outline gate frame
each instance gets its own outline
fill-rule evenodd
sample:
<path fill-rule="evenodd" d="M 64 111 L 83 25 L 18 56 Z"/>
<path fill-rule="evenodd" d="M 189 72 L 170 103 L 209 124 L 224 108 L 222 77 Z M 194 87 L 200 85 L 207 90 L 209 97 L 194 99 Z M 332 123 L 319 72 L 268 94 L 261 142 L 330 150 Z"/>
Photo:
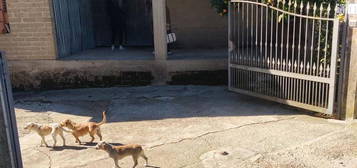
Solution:
<path fill-rule="evenodd" d="M 14 168 L 22 168 L 23 166 L 20 147 L 18 132 L 16 121 L 12 91 L 11 83 L 9 75 L 7 62 L 4 53 L 0 52 L 0 105 L 1 107 L 0 112 L 4 120 L 4 124 L 6 133 L 1 132 L 2 136 L 6 136 L 7 140 L 8 149 L 9 151 L 8 156 L 4 157 L 9 160 L 10 163 L 9 167 Z"/>
<path fill-rule="evenodd" d="M 228 89 L 232 91 L 272 101 L 309 110 L 327 114 L 332 115 L 334 114 L 336 99 L 336 92 L 338 93 L 337 97 L 339 98 L 341 93 L 336 91 L 339 91 L 341 86 L 342 80 L 337 81 L 337 64 L 339 43 L 340 29 L 341 24 L 340 19 L 336 17 L 332 18 L 324 18 L 294 13 L 278 8 L 280 7 L 271 6 L 268 4 L 246 0 L 231 0 L 228 4 L 228 76 Z M 313 19 L 320 20 L 332 21 L 333 25 L 331 55 L 331 60 L 330 64 L 331 68 L 329 78 L 316 76 L 311 76 L 306 74 L 302 74 L 294 72 L 282 71 L 268 68 L 266 69 L 259 67 L 252 67 L 245 65 L 232 64 L 231 59 L 234 49 L 234 43 L 232 37 L 232 22 L 234 18 L 233 15 L 232 3 L 240 3 L 253 4 L 258 5 L 265 8 L 277 11 L 296 17 Z M 296 101 L 274 97 L 270 96 L 247 90 L 240 89 L 232 87 L 232 72 L 231 68 L 234 68 L 242 70 L 250 70 L 253 72 L 259 72 L 267 74 L 276 75 L 283 77 L 290 77 L 293 75 L 297 75 L 301 77 L 294 79 L 300 79 L 310 81 L 321 82 L 329 84 L 328 101 L 328 105 L 327 109 L 322 107 L 307 104 Z M 343 60 L 345 59 L 342 54 L 341 66 L 343 66 L 340 71 L 340 73 L 343 73 L 342 69 L 344 68 Z M 340 113 L 341 109 L 339 105 L 336 112 Z M 314 78 L 316 80 L 312 80 L 307 77 Z M 342 36 L 344 42 L 344 32 Z M 340 84 L 336 85 L 338 81 Z M 279 2 L 282 0 L 278 0 L 278 4 Z M 340 74 L 340 77 L 344 76 Z"/>

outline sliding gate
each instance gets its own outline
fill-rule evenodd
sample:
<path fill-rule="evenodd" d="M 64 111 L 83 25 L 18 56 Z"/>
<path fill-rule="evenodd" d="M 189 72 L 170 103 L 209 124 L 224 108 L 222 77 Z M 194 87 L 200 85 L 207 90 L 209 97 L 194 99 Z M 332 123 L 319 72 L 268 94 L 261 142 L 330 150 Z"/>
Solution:
<path fill-rule="evenodd" d="M 339 32 L 340 22 L 337 16 L 337 5 L 332 4 L 306 4 L 293 1 L 277 0 L 272 3 L 265 3 L 265 0 L 257 0 L 253 1 L 241 0 L 231 0 L 229 7 L 229 89 L 236 92 L 266 99 L 314 111 L 329 114 L 333 114 L 335 97 L 338 62 Z"/>

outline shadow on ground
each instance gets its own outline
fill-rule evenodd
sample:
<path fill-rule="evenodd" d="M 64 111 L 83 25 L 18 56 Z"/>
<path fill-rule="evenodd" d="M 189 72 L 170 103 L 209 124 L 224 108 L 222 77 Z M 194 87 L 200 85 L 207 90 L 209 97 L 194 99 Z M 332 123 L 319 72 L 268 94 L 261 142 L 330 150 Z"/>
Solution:
<path fill-rule="evenodd" d="M 50 151 L 56 151 L 71 150 L 78 150 L 76 151 L 80 150 L 84 150 L 89 148 L 88 147 L 82 146 L 55 146 L 57 147 L 53 147 Z"/>
<path fill-rule="evenodd" d="M 299 114 L 298 110 L 293 110 L 287 106 L 255 98 L 231 92 L 224 87 L 188 86 L 149 86 L 145 87 L 138 87 L 95 89 L 80 89 L 38 92 L 37 94 L 23 92 L 19 93 L 15 93 L 15 108 L 24 109 L 30 112 L 42 113 L 47 112 L 52 112 L 68 114 L 79 116 L 87 116 L 91 117 L 90 121 L 100 122 L 102 111 L 107 111 L 108 122 L 144 121 L 145 120 L 158 120 L 174 118 L 207 117 L 226 116 L 253 116 L 276 115 L 286 115 Z"/>

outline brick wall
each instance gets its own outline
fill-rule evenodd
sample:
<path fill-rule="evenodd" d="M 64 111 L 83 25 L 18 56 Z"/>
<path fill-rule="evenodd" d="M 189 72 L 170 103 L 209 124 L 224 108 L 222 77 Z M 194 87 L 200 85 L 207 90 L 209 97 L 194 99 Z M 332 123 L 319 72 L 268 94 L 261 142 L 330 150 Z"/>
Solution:
<path fill-rule="evenodd" d="M 53 26 L 51 15 L 51 11 L 50 4 L 51 0 L 7 0 L 8 12 L 10 25 L 11 29 L 11 33 L 7 34 L 0 34 L 0 51 L 6 51 L 6 57 L 10 60 L 25 60 L 48 59 L 55 59 L 56 57 Z"/>

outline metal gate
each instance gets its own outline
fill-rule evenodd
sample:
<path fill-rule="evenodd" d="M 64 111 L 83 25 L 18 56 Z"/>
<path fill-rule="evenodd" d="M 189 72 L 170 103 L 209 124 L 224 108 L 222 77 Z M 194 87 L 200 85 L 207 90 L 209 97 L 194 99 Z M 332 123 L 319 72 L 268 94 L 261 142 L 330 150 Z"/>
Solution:
<path fill-rule="evenodd" d="M 274 101 L 306 109 L 323 113 L 332 114 L 334 109 L 334 103 L 336 95 L 336 85 L 338 62 L 338 53 L 340 34 L 339 32 L 340 22 L 337 16 L 338 5 L 332 4 L 306 4 L 293 1 L 278 0 L 271 3 L 265 3 L 265 0 L 257 0 L 253 1 L 241 0 L 232 0 L 229 5 L 229 90 Z"/>
<path fill-rule="evenodd" d="M 23 168 L 22 161 L 18 133 L 16 122 L 16 118 L 14 108 L 12 91 L 9 74 L 6 60 L 5 55 L 0 52 L 0 111 L 0 133 L 3 135 L 0 135 L 0 167 L 13 168 Z"/>

